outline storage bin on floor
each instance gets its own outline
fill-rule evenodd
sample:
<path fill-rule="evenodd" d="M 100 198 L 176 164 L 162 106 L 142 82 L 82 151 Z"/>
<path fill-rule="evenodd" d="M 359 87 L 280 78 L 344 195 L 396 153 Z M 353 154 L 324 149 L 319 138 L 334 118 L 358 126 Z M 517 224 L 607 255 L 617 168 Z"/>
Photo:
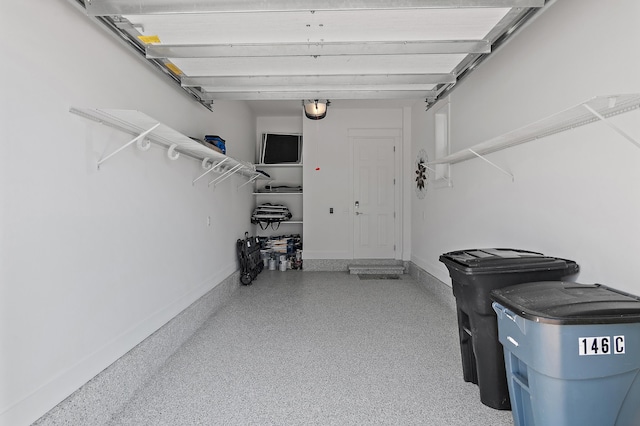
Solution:
<path fill-rule="evenodd" d="M 567 279 L 577 274 L 579 270 L 578 266 L 574 261 L 551 257 L 531 251 L 512 249 L 491 248 L 456 251 L 441 255 L 439 260 L 447 266 L 452 280 L 453 292 L 456 300 L 463 375 L 465 381 L 478 384 L 482 403 L 496 409 L 510 409 L 509 392 L 507 384 L 503 351 L 498 339 L 498 333 L 495 313 L 492 308 L 490 294 L 492 290 L 526 282 Z"/>
<path fill-rule="evenodd" d="M 493 304 L 498 320 L 499 340 L 503 346 L 514 421 L 515 426 L 623 426 L 640 425 L 640 298 L 604 286 L 557 282 L 544 282 L 524 284 L 492 291 Z"/>

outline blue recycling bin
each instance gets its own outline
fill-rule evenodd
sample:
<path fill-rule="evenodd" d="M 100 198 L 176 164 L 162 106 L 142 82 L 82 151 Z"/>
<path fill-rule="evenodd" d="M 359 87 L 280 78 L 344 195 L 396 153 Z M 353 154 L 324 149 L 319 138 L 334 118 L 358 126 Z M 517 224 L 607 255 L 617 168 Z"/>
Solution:
<path fill-rule="evenodd" d="M 478 385 L 481 403 L 492 408 L 506 410 L 511 409 L 502 347 L 498 340 L 498 333 L 495 313 L 492 308 L 490 294 L 491 290 L 528 282 L 551 280 L 566 280 L 574 277 L 579 271 L 579 267 L 574 261 L 549 256 L 539 253 L 525 250 L 504 248 L 484 248 L 463 250 L 446 253 L 440 256 L 439 260 L 447 266 L 452 282 L 452 288 L 456 301 L 463 379 Z"/>
<path fill-rule="evenodd" d="M 599 284 L 589 285 L 552 281 L 517 285 L 491 291 L 493 307 L 497 315 L 499 339 L 504 349 L 505 366 L 515 426 L 623 426 L 640 425 L 640 298 Z"/>

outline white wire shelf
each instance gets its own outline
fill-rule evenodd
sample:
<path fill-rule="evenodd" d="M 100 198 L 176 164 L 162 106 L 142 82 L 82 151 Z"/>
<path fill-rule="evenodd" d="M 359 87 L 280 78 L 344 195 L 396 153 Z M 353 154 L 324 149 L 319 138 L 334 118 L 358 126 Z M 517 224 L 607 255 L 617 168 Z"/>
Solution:
<path fill-rule="evenodd" d="M 592 98 L 573 107 L 523 127 L 457 152 L 428 163 L 429 165 L 442 164 L 454 164 L 474 158 L 480 157 L 497 151 L 562 132 L 588 124 L 637 109 L 640 105 L 640 94 L 621 94 L 623 95 L 600 96 Z M 612 128 L 640 148 L 639 143 L 613 125 L 605 121 Z"/>
<path fill-rule="evenodd" d="M 202 161 L 202 166 L 206 171 L 194 180 L 193 183 L 211 172 L 220 175 L 208 183 L 215 185 L 237 173 L 249 178 L 250 182 L 265 175 L 257 172 L 253 164 L 235 159 L 211 149 L 147 115 L 137 110 L 104 109 L 88 108 L 77 108 L 71 107 L 70 112 L 85 118 L 119 130 L 134 136 L 134 139 L 98 161 L 98 167 L 104 162 L 135 142 L 142 151 L 148 149 L 150 143 L 158 144 L 168 149 L 168 157 L 174 160 L 182 154 Z"/>
<path fill-rule="evenodd" d="M 256 168 L 276 167 L 293 167 L 291 168 L 299 167 L 303 167 L 303 163 L 273 163 L 267 164 L 263 163 L 255 164 Z"/>
<path fill-rule="evenodd" d="M 303 192 L 299 191 L 301 192 L 253 192 L 253 195 L 260 196 L 270 196 L 289 195 L 303 195 Z"/>

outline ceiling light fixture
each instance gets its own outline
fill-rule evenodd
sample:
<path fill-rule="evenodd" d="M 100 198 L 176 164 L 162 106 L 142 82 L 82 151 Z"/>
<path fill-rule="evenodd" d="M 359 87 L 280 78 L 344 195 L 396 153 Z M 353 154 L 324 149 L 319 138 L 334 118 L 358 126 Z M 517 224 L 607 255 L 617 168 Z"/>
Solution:
<path fill-rule="evenodd" d="M 327 113 L 327 109 L 330 104 L 329 100 L 324 101 L 320 101 L 317 99 L 313 100 L 303 101 L 305 116 L 310 119 L 315 120 L 319 120 L 324 118 Z"/>

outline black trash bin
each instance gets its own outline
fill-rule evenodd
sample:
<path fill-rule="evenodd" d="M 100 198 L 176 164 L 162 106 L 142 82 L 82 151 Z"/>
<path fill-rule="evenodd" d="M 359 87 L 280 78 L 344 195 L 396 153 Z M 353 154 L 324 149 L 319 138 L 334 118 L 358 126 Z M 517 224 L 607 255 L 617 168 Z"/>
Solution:
<path fill-rule="evenodd" d="M 473 249 L 450 252 L 440 256 L 439 260 L 447 266 L 452 282 L 453 291 L 456 301 L 461 354 L 464 380 L 479 385 L 481 403 L 493 408 L 507 410 L 511 409 L 502 347 L 498 339 L 497 318 L 492 306 L 490 294 L 492 290 L 518 284 L 540 281 L 558 281 L 573 279 L 579 271 L 579 267 L 574 261 L 546 256 L 540 253 L 516 249 L 491 248 L 487 249 Z"/>

